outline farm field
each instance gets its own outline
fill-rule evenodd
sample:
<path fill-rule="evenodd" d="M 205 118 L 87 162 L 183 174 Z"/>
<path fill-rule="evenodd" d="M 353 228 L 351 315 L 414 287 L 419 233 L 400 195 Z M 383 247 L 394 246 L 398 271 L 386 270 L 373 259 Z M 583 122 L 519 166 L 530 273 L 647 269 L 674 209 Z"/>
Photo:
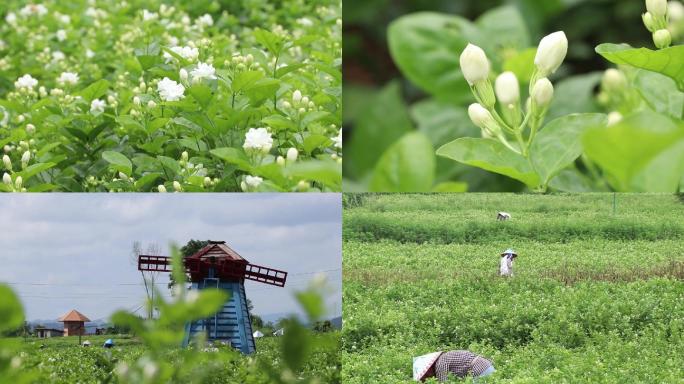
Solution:
<path fill-rule="evenodd" d="M 13 340 L 22 345 L 20 356 L 25 367 L 33 367 L 32 382 L 61 384 L 117 382 L 115 373 L 117 365 L 123 363 L 132 364 L 148 350 L 140 340 L 129 335 L 121 335 L 97 336 L 89 335 L 82 337 L 82 341 L 89 340 L 92 344 L 90 348 L 78 347 L 78 337 L 56 337 L 45 339 L 30 338 L 26 341 L 19 338 Z M 244 380 L 249 376 L 253 383 L 271 383 L 265 374 L 261 376 L 254 374 L 254 359 L 272 362 L 277 361 L 280 354 L 280 339 L 275 337 L 257 338 L 257 354 L 251 357 L 246 357 L 223 348 L 218 351 L 199 352 L 205 356 L 195 360 L 199 364 L 191 365 L 187 364 L 187 369 L 182 377 L 176 379 L 182 382 L 228 383 Z M 338 382 L 339 368 L 336 363 L 337 354 L 324 348 L 316 348 L 318 352 L 309 359 L 301 372 L 302 376 L 317 377 L 327 383 Z M 167 350 L 163 357 L 171 362 L 178 361 L 182 351 L 178 350 Z M 106 350 L 101 347 L 104 341 L 111 338 L 117 343 L 111 352 L 111 358 L 106 355 Z M 318 335 L 313 344 L 338 337 L 336 333 Z"/>
<path fill-rule="evenodd" d="M 346 194 L 344 218 L 344 324 L 342 340 L 342 380 L 346 383 L 410 383 L 412 357 L 439 350 L 468 349 L 491 359 L 497 371 L 486 383 L 681 383 L 684 372 L 684 204 L 678 196 L 659 194 L 617 194 L 613 207 L 613 194 L 549 195 L 480 194 L 438 194 L 388 195 Z M 518 251 L 513 278 L 498 277 L 499 254 L 508 247 Z M 507 211 L 513 216 L 509 221 L 496 221 L 496 211 Z"/>
<path fill-rule="evenodd" d="M 47 0 L 39 3 L 15 0 L 0 3 L 0 146 L 2 154 L 0 191 L 141 192 L 207 192 L 240 191 L 250 192 L 341 191 L 341 0 L 291 1 L 151 1 L 133 0 L 124 2 Z"/>

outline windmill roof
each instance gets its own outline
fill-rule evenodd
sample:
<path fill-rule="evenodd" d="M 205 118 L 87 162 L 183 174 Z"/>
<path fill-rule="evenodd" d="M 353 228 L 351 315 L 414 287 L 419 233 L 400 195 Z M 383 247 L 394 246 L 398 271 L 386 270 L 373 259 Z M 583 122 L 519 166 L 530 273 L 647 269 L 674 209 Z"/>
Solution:
<path fill-rule="evenodd" d="M 224 241 L 209 241 L 209 244 L 204 247 L 190 257 L 191 258 L 200 258 L 215 257 L 219 259 L 228 259 L 237 261 L 241 261 L 248 262 L 243 257 L 234 250 L 227 245 L 226 245 Z"/>
<path fill-rule="evenodd" d="M 58 319 L 58 321 L 63 322 L 73 321 L 82 322 L 90 322 L 90 320 L 86 316 L 74 309 L 69 312 Z"/>

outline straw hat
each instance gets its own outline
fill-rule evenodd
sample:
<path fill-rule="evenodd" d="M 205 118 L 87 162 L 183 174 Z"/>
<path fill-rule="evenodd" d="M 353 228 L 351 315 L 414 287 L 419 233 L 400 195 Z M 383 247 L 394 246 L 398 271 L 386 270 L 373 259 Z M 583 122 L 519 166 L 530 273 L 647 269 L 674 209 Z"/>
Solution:
<path fill-rule="evenodd" d="M 510 254 L 514 256 L 512 257 L 516 257 L 518 256 L 516 252 L 512 249 L 509 248 L 500 255 L 502 256 L 506 256 L 504 255 Z"/>
<path fill-rule="evenodd" d="M 443 352 L 434 352 L 432 353 L 416 357 L 413 358 L 413 379 L 416 381 L 421 381 L 426 378 L 426 375 L 430 369 L 434 365 L 436 361 Z"/>

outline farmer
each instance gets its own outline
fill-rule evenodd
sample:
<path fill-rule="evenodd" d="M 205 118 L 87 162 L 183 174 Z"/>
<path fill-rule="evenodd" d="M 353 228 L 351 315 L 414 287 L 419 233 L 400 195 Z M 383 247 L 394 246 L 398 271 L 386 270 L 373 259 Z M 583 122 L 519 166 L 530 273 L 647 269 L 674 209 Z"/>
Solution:
<path fill-rule="evenodd" d="M 413 378 L 417 381 L 422 381 L 430 377 L 435 377 L 441 382 L 446 381 L 451 373 L 458 378 L 464 378 L 469 374 L 473 376 L 474 382 L 495 372 L 492 362 L 485 358 L 469 351 L 463 350 L 454 350 L 446 352 L 436 352 L 414 358 L 413 369 Z"/>
<path fill-rule="evenodd" d="M 516 252 L 512 249 L 508 249 L 501 254 L 500 267 L 500 276 L 508 276 L 513 277 L 513 260 L 518 256 Z"/>
<path fill-rule="evenodd" d="M 103 347 L 107 349 L 111 349 L 114 345 L 114 343 L 112 339 L 107 339 L 104 344 Z"/>

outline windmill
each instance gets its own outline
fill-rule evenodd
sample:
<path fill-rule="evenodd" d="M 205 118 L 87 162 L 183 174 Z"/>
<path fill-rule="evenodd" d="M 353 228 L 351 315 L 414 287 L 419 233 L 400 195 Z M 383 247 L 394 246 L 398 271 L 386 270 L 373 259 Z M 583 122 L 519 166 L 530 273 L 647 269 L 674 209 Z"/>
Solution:
<path fill-rule="evenodd" d="M 287 272 L 251 264 L 222 241 L 210 241 L 207 245 L 194 254 L 183 259 L 186 273 L 190 275 L 191 289 L 219 288 L 230 292 L 230 298 L 216 314 L 209 318 L 197 320 L 186 324 L 183 346 L 187 346 L 190 340 L 196 335 L 204 333 L 208 340 L 224 341 L 245 354 L 255 353 L 255 345 L 247 303 L 244 284 L 244 280 L 251 280 L 275 286 L 284 287 L 287 276 Z M 138 271 L 171 272 L 171 258 L 166 256 L 138 255 Z"/>

